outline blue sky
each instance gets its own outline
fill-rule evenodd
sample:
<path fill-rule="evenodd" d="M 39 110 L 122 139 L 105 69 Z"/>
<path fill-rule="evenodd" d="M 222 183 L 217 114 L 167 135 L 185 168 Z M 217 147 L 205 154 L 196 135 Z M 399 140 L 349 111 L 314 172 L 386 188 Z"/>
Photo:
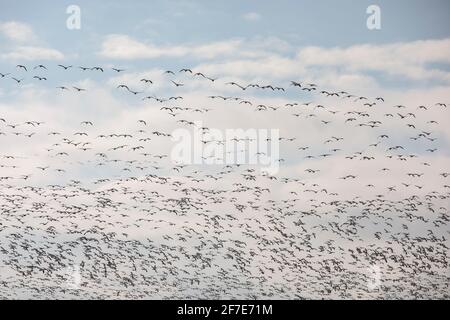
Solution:
<path fill-rule="evenodd" d="M 64 51 L 75 51 L 86 55 L 95 50 L 96 45 L 102 36 L 113 33 L 128 34 L 140 39 L 146 39 L 156 43 L 197 43 L 234 38 L 278 37 L 298 46 L 310 45 L 329 46 L 345 46 L 357 43 L 385 43 L 449 37 L 450 3 L 444 0 L 420 1 L 338 1 L 289 1 L 134 1 L 132 6 L 122 1 L 97 2 L 93 1 L 46 1 L 1 1 L 0 21 L 18 20 L 30 24 L 45 42 Z M 69 4 L 79 5 L 82 12 L 82 29 L 77 31 L 71 31 L 65 28 L 66 15 L 65 10 Z M 378 4 L 382 12 L 382 29 L 378 31 L 369 31 L 365 26 L 367 5 Z M 255 21 L 246 21 L 242 16 L 252 12 L 259 14 L 261 18 Z"/>

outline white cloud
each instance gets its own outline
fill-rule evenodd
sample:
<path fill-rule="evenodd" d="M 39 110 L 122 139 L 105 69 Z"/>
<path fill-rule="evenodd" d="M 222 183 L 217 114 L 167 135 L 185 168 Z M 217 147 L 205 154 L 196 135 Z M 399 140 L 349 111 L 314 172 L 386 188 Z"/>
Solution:
<path fill-rule="evenodd" d="M 109 35 L 102 44 L 102 49 L 99 55 L 106 57 L 120 59 L 122 59 L 156 58 L 162 56 L 181 56 L 186 54 L 186 48 L 182 47 L 158 47 L 151 44 L 146 44 L 138 41 L 126 35 L 114 34 L 116 35 Z"/>
<path fill-rule="evenodd" d="M 204 58 L 212 58 L 223 55 L 230 55 L 236 53 L 239 49 L 242 42 L 241 40 L 230 40 L 228 41 L 220 41 L 207 44 L 193 47 L 191 52 L 193 55 L 197 55 Z"/>
<path fill-rule="evenodd" d="M 262 18 L 260 14 L 255 12 L 250 12 L 248 13 L 247 13 L 242 16 L 243 18 L 244 19 L 248 21 L 257 21 L 261 19 Z"/>
<path fill-rule="evenodd" d="M 299 50 L 297 58 L 299 62 L 307 66 L 342 66 L 348 70 L 357 71 L 381 71 L 387 74 L 405 76 L 411 79 L 427 79 L 436 78 L 444 80 L 450 80 L 450 73 L 442 71 L 436 69 L 426 68 L 426 64 L 437 63 L 442 63 L 446 64 L 450 63 L 450 38 L 439 40 L 433 40 L 417 41 L 405 43 L 398 43 L 383 45 L 371 45 L 367 44 L 351 46 L 347 48 L 333 48 L 307 47 Z"/>
<path fill-rule="evenodd" d="M 119 59 L 149 59 L 161 57 L 176 57 L 187 56 L 211 59 L 219 56 L 228 55 L 238 52 L 242 42 L 241 40 L 231 40 L 214 42 L 200 45 L 166 45 L 160 46 L 149 43 L 145 43 L 132 38 L 126 35 L 114 34 L 106 37 L 102 44 L 102 48 L 98 55 L 105 57 Z"/>
<path fill-rule="evenodd" d="M 343 82 L 361 89 L 370 84 L 375 85 L 378 77 L 368 72 L 377 72 L 382 75 L 392 77 L 399 77 L 403 80 L 422 81 L 439 81 L 450 82 L 450 72 L 440 66 L 450 64 L 450 39 L 442 39 L 440 40 L 414 41 L 414 42 L 379 45 L 364 44 L 351 46 L 346 48 L 328 48 L 312 46 L 297 49 L 297 54 L 289 55 L 289 51 L 296 52 L 291 46 L 277 51 L 270 46 L 264 45 L 258 45 L 253 41 L 243 41 L 232 58 L 224 61 L 216 60 L 202 63 L 198 68 L 210 74 L 241 78 L 251 81 L 267 78 L 285 80 L 319 81 L 320 84 L 332 87 L 339 87 Z M 361 79 L 365 83 L 360 83 Z"/>
<path fill-rule="evenodd" d="M 64 58 L 64 54 L 57 50 L 49 48 L 33 46 L 19 46 L 6 53 L 0 53 L 0 59 L 25 60 L 61 60 Z"/>
<path fill-rule="evenodd" d="M 25 60 L 60 60 L 64 58 L 64 55 L 59 51 L 55 49 L 45 47 L 38 42 L 40 42 L 30 25 L 21 22 L 13 21 L 0 23 L 0 34 L 12 41 L 8 44 L 7 44 L 4 50 L 0 51 L 0 59 Z M 23 45 L 26 41 L 27 45 Z"/>
<path fill-rule="evenodd" d="M 198 67 L 201 70 L 214 75 L 224 75 L 236 77 L 242 77 L 251 79 L 269 77 L 279 79 L 297 75 L 304 72 L 303 66 L 299 63 L 296 63 L 294 60 L 274 54 L 270 56 L 257 59 L 237 59 L 224 62 L 217 62 L 205 63 Z"/>
<path fill-rule="evenodd" d="M 32 29 L 29 25 L 22 23 L 14 21 L 10 21 L 8 22 L 0 23 L 0 33 L 1 33 L 8 38 L 16 42 L 24 42 L 35 41 L 36 37 Z"/>

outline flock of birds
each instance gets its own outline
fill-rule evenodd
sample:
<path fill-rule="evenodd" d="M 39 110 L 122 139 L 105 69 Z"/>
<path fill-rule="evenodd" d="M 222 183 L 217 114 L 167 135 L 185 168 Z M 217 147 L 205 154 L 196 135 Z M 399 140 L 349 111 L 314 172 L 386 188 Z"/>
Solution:
<path fill-rule="evenodd" d="M 226 103 L 229 108 L 245 108 L 263 117 L 286 117 L 317 129 L 312 135 L 327 134 L 319 147 L 302 143 L 302 133 L 279 136 L 279 145 L 295 152 L 280 157 L 280 174 L 270 175 L 245 164 L 204 165 L 173 163 L 170 154 L 154 145 L 171 145 L 171 131 L 158 128 L 150 119 L 134 119 L 134 125 L 125 132 L 105 131 L 90 118 L 78 123 L 76 133 L 31 114 L 27 120 L 15 123 L 6 113 L 0 116 L 0 298 L 45 298 L 198 299 L 277 299 L 367 298 L 390 299 L 450 298 L 449 237 L 450 170 L 434 160 L 440 152 L 438 142 L 446 139 L 435 134 L 440 119 L 427 119 L 427 112 L 438 112 L 441 118 L 448 117 L 447 104 L 439 101 L 428 105 L 391 105 L 382 97 L 366 97 L 343 91 L 327 90 L 314 83 L 295 81 L 281 85 L 228 81 L 184 68 L 177 71 L 162 71 L 174 95 L 162 96 L 147 93 L 156 80 L 145 78 L 135 80 L 143 86 L 138 88 L 129 83 L 119 83 L 115 88 L 118 94 L 127 95 L 166 115 L 175 127 L 195 127 L 197 118 L 206 121 Z M 10 73 L 0 73 L 0 87 L 7 81 L 21 85 L 48 81 L 48 65 L 18 66 Z M 188 82 L 204 80 L 212 89 L 220 82 L 231 94 L 206 94 L 208 107 L 185 106 Z M 378 137 L 362 150 L 353 150 L 352 139 L 339 129 L 350 127 Z M 61 65 L 53 67 L 65 72 L 127 73 L 126 69 Z M 54 88 L 55 92 L 87 94 L 90 87 L 64 84 Z M 404 141 L 388 121 L 400 121 L 411 135 Z M 344 175 L 326 171 L 331 160 L 346 164 Z M 282 169 L 295 161 L 305 167 L 285 175 Z M 289 100 L 279 105 L 260 101 L 269 95 Z M 350 111 L 329 107 L 337 101 L 354 106 Z M 19 145 L 25 154 L 9 154 L 9 144 Z M 222 140 L 203 138 L 203 144 L 224 144 Z M 401 176 L 396 184 L 384 183 L 391 176 Z M 309 101 L 299 101 L 298 95 L 308 95 Z M 212 128 L 206 124 L 201 130 L 206 133 Z M 364 174 L 369 172 L 378 179 L 369 179 Z M 43 183 L 51 177 L 56 183 Z"/>

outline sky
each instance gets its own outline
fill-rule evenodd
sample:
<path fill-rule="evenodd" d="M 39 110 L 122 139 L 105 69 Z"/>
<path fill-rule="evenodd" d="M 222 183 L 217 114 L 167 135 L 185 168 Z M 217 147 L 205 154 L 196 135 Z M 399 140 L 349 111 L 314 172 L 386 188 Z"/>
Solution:
<path fill-rule="evenodd" d="M 380 7 L 382 26 L 380 30 L 369 30 L 366 26 L 366 8 L 373 3 L 369 1 L 341 1 L 338 6 L 332 1 L 283 1 L 275 3 L 268 1 L 222 2 L 214 1 L 137 1 L 131 6 L 119 1 L 109 1 L 107 5 L 88 1 L 68 2 L 43 1 L 38 3 L 27 1 L 1 2 L 0 18 L 3 23 L 14 22 L 23 24 L 14 31 L 3 28 L 0 65 L 2 70 L 10 70 L 10 62 L 19 62 L 25 60 L 43 61 L 52 59 L 90 65 L 106 61 L 112 64 L 125 64 L 133 58 L 133 68 L 167 67 L 199 64 L 199 55 L 178 51 L 204 47 L 200 59 L 228 61 L 238 52 L 248 46 L 253 49 L 258 48 L 290 58 L 295 57 L 300 48 L 315 46 L 325 49 L 342 48 L 365 44 L 378 46 L 427 40 L 441 41 L 448 38 L 450 13 L 448 1 L 430 1 L 380 1 L 375 4 Z M 69 5 L 77 5 L 81 10 L 81 29 L 71 31 L 65 26 L 68 15 L 65 11 Z M 118 53 L 121 47 L 129 45 L 130 41 L 135 45 L 148 45 L 152 52 L 141 52 L 127 57 Z M 415 85 L 409 79 L 384 77 L 383 81 L 390 86 L 404 86 Z M 444 58 L 421 62 L 448 72 L 448 61 Z M 364 70 L 376 79 L 385 75 L 383 70 Z"/>
<path fill-rule="evenodd" d="M 107 5 L 85 1 L 61 1 L 57 3 L 53 1 L 43 1 L 38 4 L 28 1 L 17 1 L 13 3 L 2 2 L 2 20 L 16 20 L 20 14 L 20 19 L 29 24 L 49 42 L 69 49 L 78 40 L 91 40 L 112 33 L 127 34 L 158 43 L 197 43 L 234 38 L 252 38 L 256 36 L 286 38 L 298 45 L 345 46 L 362 42 L 379 43 L 406 41 L 434 38 L 442 38 L 448 36 L 448 1 L 357 1 L 341 1 L 338 7 L 332 1 L 282 1 L 275 3 L 268 1 L 233 1 L 226 3 L 215 1 L 135 1 L 132 7 L 119 1 L 109 1 Z M 82 8 L 85 31 L 70 33 L 65 27 L 65 12 L 67 7 L 73 4 Z M 366 8 L 372 4 L 379 5 L 383 12 L 383 29 L 379 32 L 370 32 L 365 28 Z"/>
<path fill-rule="evenodd" d="M 141 178 L 146 174 L 166 175 L 189 186 L 197 186 L 191 179 L 198 169 L 205 180 L 200 185 L 204 188 L 232 190 L 250 171 L 237 170 L 221 181 L 205 178 L 205 174 L 218 175 L 224 165 L 189 164 L 184 170 L 170 156 L 175 142 L 149 133 L 155 130 L 170 134 L 181 128 L 191 130 L 179 120 L 196 121 L 213 130 L 248 129 L 278 130 L 280 138 L 280 167 L 274 174 L 278 181 L 259 175 L 257 182 L 246 181 L 252 188 L 267 187 L 273 192 L 262 199 L 269 201 L 294 201 L 300 210 L 323 210 L 326 217 L 334 209 L 318 207 L 334 201 L 332 193 L 339 193 L 340 200 L 373 199 L 382 193 L 387 201 L 397 201 L 417 195 L 425 205 L 436 191 L 441 195 L 431 202 L 442 212 L 449 209 L 446 172 L 450 172 L 450 65 L 450 1 L 349 1 L 134 1 L 132 5 L 123 1 L 0 1 L 0 73 L 5 75 L 0 81 L 0 183 L 13 183 L 17 189 L 31 183 L 52 194 L 54 185 L 66 185 L 76 180 L 98 192 L 114 188 L 118 180 L 132 190 L 149 187 L 128 179 L 130 175 Z M 231 194 L 225 202 L 207 207 L 213 214 L 237 213 L 234 203 L 246 204 L 245 218 L 256 219 L 258 212 L 250 210 L 255 194 L 245 192 L 239 195 Z M 372 31 L 367 27 L 369 5 L 380 7 L 381 29 Z M 69 29 L 67 7 L 77 5 L 81 12 L 79 29 Z M 278 288 L 287 288 L 292 274 L 276 273 L 270 283 Z M 125 191 L 114 198 L 129 211 L 135 209 L 135 200 Z M 229 82 L 278 86 L 284 90 L 241 89 Z M 155 184 L 150 190 L 163 192 L 166 197 L 182 197 L 182 192 Z M 332 239 L 346 248 L 354 248 L 348 239 L 335 239 L 332 233 L 324 232 L 317 241 Z M 359 239 L 371 241 L 379 227 L 369 223 Z M 147 237 L 146 230 L 131 224 L 130 238 L 141 240 Z M 181 232 L 178 224 L 173 230 L 162 227 L 154 233 L 159 244 L 164 235 Z M 250 105 L 213 99 L 214 95 L 232 96 L 254 103 Z M 104 135 L 125 133 L 151 141 L 100 137 Z M 237 222 L 229 222 L 233 240 L 244 238 Z M 142 143 L 153 158 L 139 156 L 130 148 Z M 303 88 L 314 82 L 318 87 L 317 92 L 307 92 L 292 85 L 292 81 L 301 82 Z M 182 294 L 199 296 L 210 284 L 198 290 L 183 286 Z M 419 223 L 409 226 L 419 235 L 426 234 L 428 225 Z M 209 79 L 180 72 L 183 67 L 204 73 Z M 82 228 L 93 227 L 89 218 L 84 219 L 74 220 Z M 158 102 L 145 96 L 164 98 L 180 96 L 184 99 Z M 305 182 L 303 186 L 280 182 L 284 177 Z M 91 193 L 73 202 L 96 203 Z M 26 207 L 43 200 L 41 194 L 27 199 Z M 233 295 L 248 297 L 248 289 L 234 288 Z M 63 244 L 69 226 L 54 224 L 60 229 Z M 390 148 L 400 145 L 405 148 L 389 158 Z M 106 166 L 97 154 L 102 152 L 109 154 Z M 112 214 L 117 225 L 111 228 L 119 233 L 121 220 Z M 448 230 L 441 226 L 434 233 L 448 236 Z M 59 200 L 47 204 L 53 211 L 61 204 Z M 80 67 L 102 67 L 104 71 L 84 70 Z M 369 120 L 382 122 L 381 126 L 366 126 Z M 296 233 L 297 228 L 289 221 L 287 230 Z M 412 172 L 425 174 L 417 179 L 406 174 Z M 268 264 L 274 261 L 265 255 L 260 262 Z M 171 222 L 183 224 L 183 218 L 175 216 Z M 341 178 L 350 174 L 357 176 L 356 181 Z M 0 205 L 7 207 L 10 203 L 0 196 Z M 339 97 L 327 96 L 322 91 L 339 93 Z M 448 268 L 435 269 L 443 277 Z M 184 111 L 160 108 L 189 107 Z M 400 275 L 387 273 L 390 282 Z M 306 217 L 312 225 L 318 224 L 313 217 Z M 152 84 L 142 83 L 141 78 L 153 80 Z M 326 194 L 316 192 L 321 187 L 328 189 Z M 0 235 L 0 246 L 9 241 Z M 14 296 L 28 296 L 18 289 Z M 78 144 L 60 142 L 63 137 Z M 352 209 L 343 219 L 356 213 L 357 209 Z M 74 66 L 66 71 L 57 65 Z M 359 161 L 364 155 L 375 160 Z M 270 217 L 262 217 L 264 223 L 270 224 Z M 51 168 L 46 173 L 39 170 L 44 166 Z M 306 296 L 317 297 L 317 292 L 309 292 Z M 62 136 L 52 136 L 49 132 L 59 132 Z M 127 85 L 130 90 L 120 89 L 119 85 Z M 124 69 L 119 74 L 111 68 Z M 87 89 L 78 93 L 74 87 Z M 146 204 L 138 209 L 149 210 Z M 29 121 L 43 122 L 37 126 Z M 86 151 L 79 147 L 85 142 Z M 331 152 L 334 156 L 320 157 Z M 203 222 L 196 215 L 194 221 Z M 37 223 L 30 217 L 30 225 Z M 262 232 L 270 238 L 274 234 Z M 71 157 L 61 156 L 66 151 Z M 140 211 L 139 217 L 148 218 Z"/>

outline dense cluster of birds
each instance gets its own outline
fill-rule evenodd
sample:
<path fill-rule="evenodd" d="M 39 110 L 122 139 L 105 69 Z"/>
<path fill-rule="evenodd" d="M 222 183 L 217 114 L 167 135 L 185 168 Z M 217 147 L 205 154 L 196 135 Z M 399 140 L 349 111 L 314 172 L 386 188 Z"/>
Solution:
<path fill-rule="evenodd" d="M 171 144 L 171 131 L 158 128 L 150 119 L 134 119 L 134 126 L 125 132 L 105 131 L 90 118 L 78 123 L 76 132 L 61 128 L 35 114 L 23 122 L 13 122 L 6 113 L 0 116 L 0 298 L 121 298 L 136 299 L 169 298 L 234 298 L 238 299 L 369 298 L 450 298 L 449 237 L 450 170 L 432 159 L 438 152 L 439 136 L 434 134 L 440 119 L 430 119 L 425 115 L 432 110 L 448 118 L 447 103 L 440 101 L 418 106 L 392 105 L 382 97 L 366 97 L 343 91 L 326 90 L 317 84 L 297 80 L 281 85 L 224 80 L 222 84 L 235 95 L 205 93 L 209 106 L 195 107 L 183 105 L 186 90 L 171 96 L 150 95 L 147 87 L 154 85 L 155 79 L 135 79 L 143 85 L 136 89 L 129 82 L 116 85 L 117 92 L 146 103 L 156 104 L 159 112 L 166 114 L 175 126 L 194 127 L 198 118 L 205 120 L 219 108 L 217 101 L 238 108 L 248 108 L 269 117 L 286 116 L 302 123 L 313 123 L 318 131 L 310 134 L 327 134 L 320 147 L 301 143 L 301 134 L 279 136 L 279 143 L 295 150 L 294 159 L 281 155 L 279 174 L 271 175 L 245 164 L 204 165 L 172 163 L 170 153 L 154 148 L 153 143 Z M 35 82 L 49 81 L 48 65 L 18 66 L 10 73 L 0 73 L 0 85 L 9 80 L 19 86 Z M 163 71 L 167 83 L 176 91 L 188 85 L 188 81 L 200 80 L 212 86 L 223 80 L 187 68 Z M 368 142 L 364 150 L 353 150 L 352 138 L 332 127 L 336 124 L 375 133 L 378 139 Z M 62 65 L 54 66 L 64 72 L 72 71 L 126 74 L 127 69 Z M 44 141 L 47 147 L 24 154 L 8 154 L 5 140 L 13 137 L 19 146 L 38 146 Z M 327 169 L 319 164 L 330 159 L 346 162 L 346 174 L 321 173 Z M 65 84 L 54 87 L 55 92 L 86 94 L 91 88 Z M 360 172 L 353 171 L 360 163 L 369 163 L 378 180 L 370 181 Z M 293 161 L 305 164 L 304 171 L 283 175 L 282 166 Z M 388 122 L 399 120 L 411 134 L 405 142 Z M 290 101 L 278 105 L 260 102 L 267 93 Z M 396 185 L 385 185 L 382 178 L 405 171 Z M 355 109 L 345 110 L 329 107 L 338 100 L 351 104 Z M 293 98 L 298 93 L 307 94 L 310 100 L 301 102 Z M 203 138 L 203 144 L 224 144 L 222 140 Z M 255 90 L 264 91 L 263 98 L 254 99 Z M 55 183 L 43 183 L 50 175 Z M 206 133 L 211 129 L 206 125 L 201 130 Z"/>

